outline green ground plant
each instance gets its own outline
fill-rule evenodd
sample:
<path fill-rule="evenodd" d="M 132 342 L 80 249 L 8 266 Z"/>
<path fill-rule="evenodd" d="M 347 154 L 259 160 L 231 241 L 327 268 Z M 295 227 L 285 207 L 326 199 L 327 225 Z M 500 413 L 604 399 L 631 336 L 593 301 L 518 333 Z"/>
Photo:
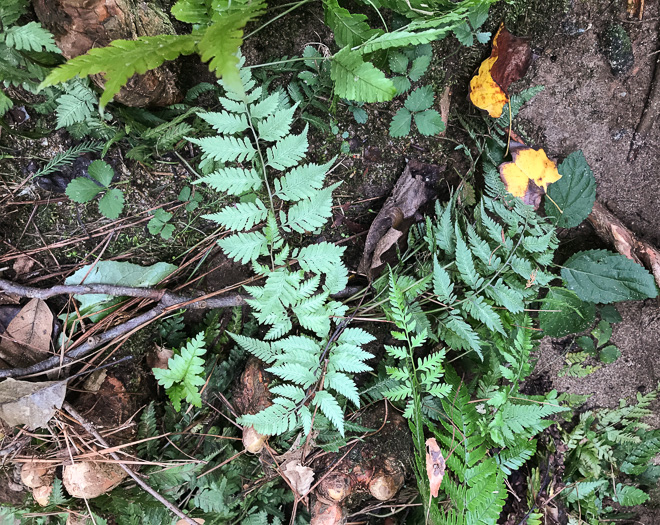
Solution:
<path fill-rule="evenodd" d="M 88 173 L 90 178 L 78 177 L 72 180 L 66 187 L 66 194 L 73 201 L 79 203 L 86 203 L 95 199 L 103 191 L 103 195 L 98 202 L 98 208 L 100 213 L 106 217 L 112 219 L 118 218 L 124 206 L 124 194 L 119 188 L 111 187 L 115 173 L 113 168 L 107 163 L 100 160 L 96 160 L 91 163 L 88 168 Z"/>

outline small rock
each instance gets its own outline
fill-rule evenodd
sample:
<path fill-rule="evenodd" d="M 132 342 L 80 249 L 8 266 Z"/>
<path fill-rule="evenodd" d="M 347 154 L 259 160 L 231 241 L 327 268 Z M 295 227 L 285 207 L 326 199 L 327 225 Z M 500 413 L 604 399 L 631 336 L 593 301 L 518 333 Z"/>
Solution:
<path fill-rule="evenodd" d="M 602 51 L 609 63 L 613 74 L 618 76 L 627 73 L 633 67 L 634 59 L 631 40 L 625 29 L 619 24 L 613 23 L 608 26 L 602 36 L 601 43 Z"/>

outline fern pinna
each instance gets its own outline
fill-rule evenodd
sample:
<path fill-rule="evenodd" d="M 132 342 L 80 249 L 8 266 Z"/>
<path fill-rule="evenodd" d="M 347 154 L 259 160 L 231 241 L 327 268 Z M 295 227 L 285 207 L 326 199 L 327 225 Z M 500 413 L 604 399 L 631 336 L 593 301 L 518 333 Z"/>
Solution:
<path fill-rule="evenodd" d="M 202 167 L 209 173 L 196 181 L 240 200 L 206 217 L 232 233 L 218 242 L 221 248 L 234 261 L 251 264 L 264 284 L 245 287 L 251 296 L 248 302 L 260 324 L 268 328 L 263 340 L 234 335 L 237 344 L 272 366 L 267 370 L 283 381 L 271 390 L 277 396 L 272 406 L 256 415 L 244 415 L 239 422 L 253 426 L 257 432 L 268 435 L 279 434 L 301 425 L 308 433 L 312 420 L 311 411 L 317 407 L 343 435 L 343 408 L 346 399 L 359 407 L 359 398 L 355 384 L 349 375 L 369 370 L 365 361 L 373 356 L 360 348 L 374 338 L 357 327 L 340 330 L 331 338 L 332 320 L 345 316 L 348 307 L 330 297 L 346 287 L 348 276 L 341 259 L 344 248 L 325 242 L 293 249 L 286 241 L 284 235 L 318 230 L 331 215 L 332 192 L 339 184 L 325 185 L 325 177 L 335 159 L 323 164 L 302 163 L 308 148 L 307 127 L 295 134 L 292 129 L 296 107 L 281 90 L 268 95 L 255 83 L 248 69 L 240 69 L 240 88 L 222 82 L 226 95 L 220 98 L 223 111 L 199 115 L 217 131 L 217 136 L 190 140 L 199 146 L 203 153 Z M 304 330 L 304 334 L 286 336 L 293 330 L 294 323 Z M 323 389 L 315 392 L 319 387 L 323 376 Z"/>

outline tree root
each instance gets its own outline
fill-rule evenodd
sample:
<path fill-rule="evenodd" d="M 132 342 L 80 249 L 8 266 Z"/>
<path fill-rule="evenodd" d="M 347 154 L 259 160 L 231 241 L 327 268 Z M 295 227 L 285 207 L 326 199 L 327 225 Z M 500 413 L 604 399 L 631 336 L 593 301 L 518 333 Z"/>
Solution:
<path fill-rule="evenodd" d="M 660 251 L 646 242 L 640 240 L 616 217 L 599 202 L 597 200 L 588 219 L 594 228 L 599 237 L 609 243 L 613 244 L 617 252 L 645 267 L 652 273 L 658 286 L 660 286 Z"/>

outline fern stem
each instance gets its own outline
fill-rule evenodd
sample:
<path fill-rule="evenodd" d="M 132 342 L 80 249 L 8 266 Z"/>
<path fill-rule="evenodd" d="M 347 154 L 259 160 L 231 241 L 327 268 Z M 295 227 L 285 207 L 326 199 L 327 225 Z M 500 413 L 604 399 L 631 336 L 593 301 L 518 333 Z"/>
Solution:
<path fill-rule="evenodd" d="M 318 60 L 323 61 L 328 59 L 324 57 L 303 57 L 301 58 L 296 58 L 277 61 L 259 64 L 248 66 L 243 66 L 244 69 L 253 69 L 263 67 L 268 67 L 274 65 L 285 64 L 303 61 Z"/>

